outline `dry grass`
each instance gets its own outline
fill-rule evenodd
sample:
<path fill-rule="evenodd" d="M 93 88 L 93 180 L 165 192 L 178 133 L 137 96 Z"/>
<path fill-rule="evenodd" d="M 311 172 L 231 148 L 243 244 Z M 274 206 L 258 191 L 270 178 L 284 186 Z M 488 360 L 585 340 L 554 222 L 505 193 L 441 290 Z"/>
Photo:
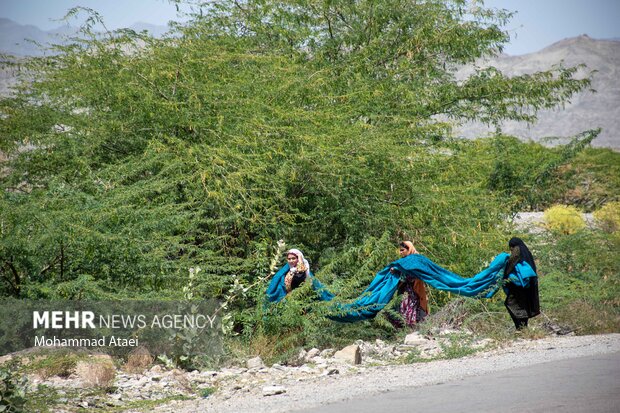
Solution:
<path fill-rule="evenodd" d="M 238 341 L 239 342 L 234 341 L 230 343 L 231 349 L 231 353 L 237 358 L 242 360 L 253 357 L 259 356 L 264 360 L 277 356 L 277 351 L 275 348 L 273 337 L 262 335 L 256 335 L 251 339 L 249 343 Z"/>
<path fill-rule="evenodd" d="M 562 325 L 568 326 L 579 335 L 592 334 L 616 333 L 620 331 L 620 317 L 616 308 L 593 303 L 587 301 L 583 300 L 576 300 L 564 306 L 556 308 L 549 312 L 551 318 L 556 319 Z"/>
<path fill-rule="evenodd" d="M 79 361 L 76 366 L 75 372 L 86 385 L 98 387 L 107 387 L 111 385 L 116 375 L 116 369 L 110 357 L 104 355 L 102 356 L 92 356 L 87 360 Z"/>
<path fill-rule="evenodd" d="M 263 361 L 268 365 L 275 363 L 283 363 L 291 365 L 296 365 L 298 350 L 304 343 L 300 340 L 301 332 L 297 331 L 285 331 L 277 337 L 263 334 L 258 334 L 254 336 L 247 342 L 233 340 L 229 344 L 229 350 L 234 359 L 245 362 L 249 358 L 260 356 Z"/>
<path fill-rule="evenodd" d="M 548 333 L 544 327 L 533 322 L 533 320 L 531 319 L 528 327 L 521 330 L 517 333 L 516 331 L 515 334 L 518 334 L 521 338 L 531 340 L 536 340 L 541 339 L 548 336 Z M 537 320 L 540 321 L 540 315 Z"/>
<path fill-rule="evenodd" d="M 51 352 L 53 353 L 42 355 L 37 355 L 28 359 L 24 365 L 27 371 L 31 372 L 43 379 L 46 379 L 54 376 L 64 378 L 69 377 L 75 370 L 76 366 L 80 359 L 84 357 L 83 355 L 63 352 Z"/>
<path fill-rule="evenodd" d="M 135 349 L 128 355 L 127 360 L 123 367 L 126 372 L 133 373 L 142 373 L 152 365 L 153 361 L 153 357 L 147 348 L 143 347 L 139 347 Z"/>

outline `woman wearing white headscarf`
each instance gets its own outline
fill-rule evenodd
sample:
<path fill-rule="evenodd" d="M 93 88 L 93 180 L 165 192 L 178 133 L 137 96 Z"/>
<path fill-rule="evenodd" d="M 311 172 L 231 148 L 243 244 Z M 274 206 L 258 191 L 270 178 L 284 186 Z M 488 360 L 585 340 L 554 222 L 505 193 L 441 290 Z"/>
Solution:
<path fill-rule="evenodd" d="M 290 249 L 287 253 L 287 261 L 289 266 L 289 270 L 284 278 L 284 282 L 287 294 L 302 284 L 310 274 L 308 261 L 304 257 L 302 252 L 297 249 Z"/>
<path fill-rule="evenodd" d="M 273 277 L 266 291 L 267 300 L 272 303 L 281 301 L 293 290 L 301 285 L 308 279 L 312 287 L 317 294 L 319 299 L 325 301 L 331 301 L 335 296 L 325 288 L 313 275 L 308 262 L 301 251 L 297 249 L 291 249 L 287 251 L 287 264 L 280 268 Z"/>

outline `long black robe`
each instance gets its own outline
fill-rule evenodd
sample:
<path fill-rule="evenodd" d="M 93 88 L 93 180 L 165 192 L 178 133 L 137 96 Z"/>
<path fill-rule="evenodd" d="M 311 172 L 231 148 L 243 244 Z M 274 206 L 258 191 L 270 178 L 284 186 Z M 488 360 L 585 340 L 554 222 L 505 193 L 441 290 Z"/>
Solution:
<path fill-rule="evenodd" d="M 537 277 L 531 277 L 529 280 L 529 287 L 524 287 L 518 286 L 512 283 L 507 283 L 505 286 L 507 293 L 505 305 L 517 329 L 527 326 L 528 319 L 540 314 L 538 283 Z M 511 256 L 505 267 L 504 274 L 505 279 L 514 271 L 517 264 L 523 261 L 529 264 L 532 269 L 536 272 L 536 266 L 531 253 L 523 241 L 519 238 L 514 238 L 510 239 L 509 244 L 511 251 Z"/>

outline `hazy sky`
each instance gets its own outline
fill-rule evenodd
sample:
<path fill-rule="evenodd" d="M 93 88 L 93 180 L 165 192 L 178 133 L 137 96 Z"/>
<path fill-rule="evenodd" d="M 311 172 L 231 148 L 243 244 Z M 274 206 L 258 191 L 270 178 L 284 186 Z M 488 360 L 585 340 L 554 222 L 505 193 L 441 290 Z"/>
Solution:
<path fill-rule="evenodd" d="M 510 34 L 512 40 L 504 51 L 509 54 L 516 55 L 534 52 L 562 39 L 586 34 L 593 38 L 602 39 L 620 38 L 620 0 L 486 0 L 484 4 L 488 7 L 500 8 L 518 12 L 505 28 Z"/>
<path fill-rule="evenodd" d="M 53 20 L 62 18 L 69 9 L 78 5 L 93 9 L 102 15 L 107 26 L 111 29 L 130 26 L 137 22 L 142 22 L 165 26 L 168 21 L 177 19 L 175 5 L 166 0 L 0 0 L 0 17 L 8 18 L 20 24 L 32 24 L 44 30 L 50 30 L 64 23 Z M 77 26 L 78 20 L 71 20 L 70 23 Z"/>
<path fill-rule="evenodd" d="M 485 6 L 501 8 L 519 12 L 506 27 L 512 38 L 511 42 L 504 51 L 513 55 L 534 52 L 565 38 L 586 34 L 594 38 L 620 38 L 620 0 L 485 0 Z M 165 25 L 167 21 L 176 19 L 176 8 L 166 0 L 0 0 L 0 17 L 5 17 L 22 24 L 32 24 L 46 31 L 61 24 L 50 20 L 62 17 L 69 8 L 79 5 L 95 9 L 103 16 L 107 26 L 111 29 L 130 26 L 137 21 L 160 25 Z"/>

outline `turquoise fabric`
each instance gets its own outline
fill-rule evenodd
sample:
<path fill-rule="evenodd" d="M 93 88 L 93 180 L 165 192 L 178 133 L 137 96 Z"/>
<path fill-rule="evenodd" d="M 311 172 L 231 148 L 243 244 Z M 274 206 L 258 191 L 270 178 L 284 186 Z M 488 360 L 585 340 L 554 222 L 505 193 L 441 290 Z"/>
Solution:
<path fill-rule="evenodd" d="M 284 282 L 284 278 L 286 274 L 289 270 L 289 265 L 287 263 L 275 273 L 266 291 L 267 299 L 270 302 L 278 302 L 286 296 L 286 290 Z"/>
<path fill-rule="evenodd" d="M 335 303 L 330 318 L 337 321 L 352 322 L 371 319 L 389 303 L 397 289 L 401 277 L 420 279 L 434 288 L 470 297 L 479 296 L 490 298 L 497 292 L 509 254 L 501 253 L 493 259 L 488 268 L 470 278 L 464 278 L 441 267 L 426 257 L 420 254 L 413 254 L 393 262 L 378 273 L 369 286 L 354 302 L 346 304 Z M 286 295 L 284 284 L 284 278 L 289 268 L 287 263 L 274 276 L 267 290 L 267 297 L 270 302 L 276 302 L 282 300 Z M 317 279 L 312 276 L 312 285 L 322 301 L 332 301 L 334 297 Z M 531 277 L 525 268 L 521 276 L 525 279 Z M 394 268 L 397 272 L 391 272 L 389 268 Z"/>
<path fill-rule="evenodd" d="M 372 318 L 388 304 L 396 290 L 401 277 L 421 279 L 433 288 L 471 297 L 477 296 L 492 297 L 500 287 L 498 281 L 503 277 L 503 270 L 510 255 L 506 253 L 501 253 L 490 263 L 489 267 L 470 278 L 464 278 L 439 266 L 426 257 L 420 254 L 413 254 L 393 262 L 378 273 L 370 285 L 357 300 L 349 304 L 337 304 L 334 310 L 337 314 L 329 317 L 337 321 L 354 322 Z M 389 268 L 393 268 L 398 272 L 392 273 Z"/>
<path fill-rule="evenodd" d="M 479 296 L 492 297 L 499 288 L 497 281 L 502 277 L 504 268 L 510 256 L 508 253 L 501 253 L 493 259 L 488 268 L 469 278 L 462 277 L 443 268 L 436 264 L 426 257 L 420 254 L 413 254 L 396 261 L 389 265 L 407 276 L 420 279 L 432 287 L 440 290 L 452 292 L 461 295 L 470 297 Z"/>
<path fill-rule="evenodd" d="M 355 322 L 374 318 L 385 306 L 392 298 L 397 289 L 400 278 L 398 274 L 390 272 L 390 267 L 386 267 L 377 274 L 367 289 L 354 302 L 347 304 L 336 303 L 333 309 L 333 314 L 329 316 L 330 319 L 343 322 Z"/>
<path fill-rule="evenodd" d="M 528 263 L 524 261 L 522 261 L 516 264 L 515 269 L 508 277 L 509 281 L 518 286 L 528 288 L 530 285 L 530 278 L 537 277 L 536 273 Z"/>
<path fill-rule="evenodd" d="M 274 275 L 266 291 L 267 299 L 270 302 L 280 302 L 286 295 L 286 289 L 284 281 L 285 277 L 288 272 L 290 267 L 289 267 L 288 263 L 281 268 Z M 317 293 L 321 301 L 330 301 L 335 297 L 332 293 L 328 291 L 326 287 L 315 278 L 312 272 L 310 272 L 310 278 L 312 281 L 312 287 Z"/>

